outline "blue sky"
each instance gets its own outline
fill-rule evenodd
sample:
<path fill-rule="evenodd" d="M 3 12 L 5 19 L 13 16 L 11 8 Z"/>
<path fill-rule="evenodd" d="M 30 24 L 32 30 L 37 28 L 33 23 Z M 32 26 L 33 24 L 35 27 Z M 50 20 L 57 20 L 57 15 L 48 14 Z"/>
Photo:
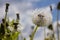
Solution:
<path fill-rule="evenodd" d="M 5 12 L 4 11 L 5 11 L 5 4 L 7 2 L 10 3 L 9 12 L 8 12 L 8 15 L 11 19 L 15 19 L 16 17 L 15 15 L 16 13 L 20 13 L 20 18 L 22 19 L 20 21 L 22 25 L 26 28 L 24 29 L 23 33 L 24 33 L 24 36 L 28 37 L 29 34 L 30 34 L 30 31 L 31 31 L 31 26 L 35 25 L 32 23 L 32 21 L 31 21 L 31 16 L 32 14 L 31 13 L 34 10 L 38 8 L 43 8 L 52 5 L 54 7 L 52 11 L 52 15 L 53 15 L 53 22 L 55 22 L 56 21 L 57 9 L 56 9 L 57 4 L 59 2 L 59 0 L 0 0 L 0 22 L 1 20 L 4 17 L 4 14 Z M 41 35 L 43 32 L 44 29 L 43 28 L 39 28 L 38 31 L 37 30 L 36 37 L 35 38 L 37 40 L 37 38 L 40 39 L 41 36 L 43 38 L 43 35 Z M 28 30 L 28 29 L 30 29 Z M 39 35 L 39 34 L 41 34 Z M 60 18 L 59 18 L 60 19 Z M 27 39 L 28 40 L 28 39 Z M 42 40 L 42 39 L 41 40 Z"/>

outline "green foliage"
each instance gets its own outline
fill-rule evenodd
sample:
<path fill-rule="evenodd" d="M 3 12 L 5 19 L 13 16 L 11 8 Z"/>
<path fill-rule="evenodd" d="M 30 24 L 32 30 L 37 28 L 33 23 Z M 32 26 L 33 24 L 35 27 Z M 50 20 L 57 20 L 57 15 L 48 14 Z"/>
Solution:
<path fill-rule="evenodd" d="M 1 26 L 0 26 L 0 38 L 1 40 L 17 40 L 17 38 L 20 33 L 20 32 L 14 30 L 12 33 L 7 27 L 5 32 L 7 32 L 4 35 L 1 35 Z M 12 20 L 11 22 L 9 22 L 9 26 L 11 27 L 12 26 L 13 27 L 14 20 Z M 1 24 L 0 24 L 1 25 Z"/>
<path fill-rule="evenodd" d="M 6 14 L 5 14 L 5 18 L 2 19 L 2 23 L 0 24 L 0 40 L 17 40 L 18 35 L 21 33 L 19 32 L 16 29 L 14 29 L 15 25 L 14 24 L 15 22 L 18 22 L 16 20 L 12 20 L 11 22 L 9 20 L 7 21 L 7 12 L 8 12 L 9 3 L 6 3 L 6 9 L 5 9 L 5 12 Z M 9 28 L 8 27 L 13 27 L 14 30 L 13 31 L 9 30 Z M 16 28 L 18 24 L 16 25 Z M 19 22 L 18 23 L 19 23 Z"/>
<path fill-rule="evenodd" d="M 35 34 L 38 28 L 38 26 L 36 26 L 36 27 L 30 36 L 30 40 L 33 40 Z"/>

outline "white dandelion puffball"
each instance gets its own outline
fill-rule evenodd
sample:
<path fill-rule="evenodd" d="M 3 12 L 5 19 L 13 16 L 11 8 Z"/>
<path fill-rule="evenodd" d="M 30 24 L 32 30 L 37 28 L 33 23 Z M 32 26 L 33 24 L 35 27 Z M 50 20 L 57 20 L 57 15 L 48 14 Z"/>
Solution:
<path fill-rule="evenodd" d="M 44 7 L 46 8 L 37 9 L 32 12 L 33 13 L 33 17 L 32 20 L 35 25 L 42 26 L 46 26 L 52 23 L 52 14 L 50 8 L 51 7 Z"/>

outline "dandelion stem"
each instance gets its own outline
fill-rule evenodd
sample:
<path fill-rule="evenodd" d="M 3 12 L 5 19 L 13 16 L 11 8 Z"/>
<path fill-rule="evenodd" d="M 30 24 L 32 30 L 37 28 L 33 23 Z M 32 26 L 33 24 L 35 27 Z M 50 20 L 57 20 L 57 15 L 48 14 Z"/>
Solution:
<path fill-rule="evenodd" d="M 6 12 L 5 16 L 5 20 L 4 18 L 5 22 L 4 26 L 5 32 L 6 34 L 6 24 L 7 12 Z"/>
<path fill-rule="evenodd" d="M 6 32 L 6 22 L 7 14 L 9 5 L 10 4 L 6 3 L 6 7 L 5 12 L 6 12 L 5 17 L 4 21 L 5 20 L 4 28 Z"/>
<path fill-rule="evenodd" d="M 30 39 L 31 40 L 33 40 L 35 34 L 38 28 L 38 26 L 36 26 L 36 27 L 32 33 Z"/>

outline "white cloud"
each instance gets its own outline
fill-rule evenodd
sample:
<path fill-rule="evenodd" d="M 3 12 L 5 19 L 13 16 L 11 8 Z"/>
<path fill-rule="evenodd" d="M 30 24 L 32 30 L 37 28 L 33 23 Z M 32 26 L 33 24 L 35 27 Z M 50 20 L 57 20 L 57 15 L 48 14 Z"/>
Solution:
<path fill-rule="evenodd" d="M 1 6 L 3 7 L 0 7 L 0 19 L 4 17 L 5 15 L 5 6 Z"/>
<path fill-rule="evenodd" d="M 21 6 L 21 8 L 31 7 L 33 5 L 29 2 L 24 2 L 20 3 L 17 5 Z"/>
<path fill-rule="evenodd" d="M 16 6 L 15 5 L 11 5 L 14 12 L 15 13 L 20 13 L 20 12 Z"/>

